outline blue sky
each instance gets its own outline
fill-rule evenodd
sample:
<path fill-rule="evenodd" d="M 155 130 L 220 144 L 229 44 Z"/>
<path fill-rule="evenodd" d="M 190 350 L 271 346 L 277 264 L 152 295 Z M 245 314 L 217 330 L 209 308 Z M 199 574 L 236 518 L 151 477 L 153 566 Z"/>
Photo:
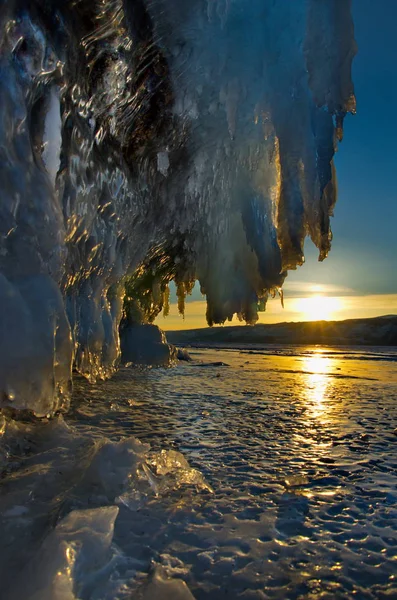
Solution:
<path fill-rule="evenodd" d="M 353 0 L 353 12 L 358 53 L 353 64 L 353 76 L 357 101 L 357 115 L 346 118 L 345 135 L 336 159 L 339 193 L 333 224 L 334 241 L 328 267 L 326 262 L 321 266 L 325 276 L 328 269 L 332 269 L 332 277 L 361 293 L 397 293 L 397 285 L 397 99 L 397 2 L 393 0 Z M 339 264 L 344 267 L 335 273 L 331 263 Z"/>
<path fill-rule="evenodd" d="M 397 313 L 397 0 L 353 0 L 353 13 L 358 51 L 353 64 L 353 78 L 357 103 L 357 115 L 346 117 L 344 139 L 335 158 L 339 194 L 332 223 L 333 243 L 329 257 L 322 264 L 317 261 L 317 251 L 308 238 L 305 245 L 306 265 L 288 275 L 285 287 L 286 298 L 303 297 L 315 293 L 317 284 L 325 295 L 356 297 L 348 312 L 340 310 L 329 316 L 336 318 L 346 318 L 356 316 L 373 316 L 379 314 Z M 204 315 L 205 307 L 197 288 L 192 298 L 195 309 L 187 307 L 185 323 L 181 324 L 174 309 L 169 320 L 159 319 L 159 324 L 168 329 L 183 327 L 205 326 Z M 261 320 L 296 320 L 290 309 L 281 313 L 272 302 Z"/>

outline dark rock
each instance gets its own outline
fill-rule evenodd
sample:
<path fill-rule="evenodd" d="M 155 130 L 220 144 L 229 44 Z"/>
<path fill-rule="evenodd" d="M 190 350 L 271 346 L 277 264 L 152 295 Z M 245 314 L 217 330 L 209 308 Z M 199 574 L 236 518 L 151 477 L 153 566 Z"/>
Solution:
<path fill-rule="evenodd" d="M 184 361 L 188 361 L 188 362 L 192 361 L 192 357 L 191 357 L 186 349 L 182 348 L 176 348 L 176 358 L 179 360 Z"/>
<path fill-rule="evenodd" d="M 126 364 L 130 363 L 138 365 L 169 366 L 176 360 L 177 354 L 176 349 L 173 345 L 168 344 L 164 333 L 158 326 L 146 324 L 142 325 L 133 325 L 127 324 L 120 328 L 121 363 Z"/>

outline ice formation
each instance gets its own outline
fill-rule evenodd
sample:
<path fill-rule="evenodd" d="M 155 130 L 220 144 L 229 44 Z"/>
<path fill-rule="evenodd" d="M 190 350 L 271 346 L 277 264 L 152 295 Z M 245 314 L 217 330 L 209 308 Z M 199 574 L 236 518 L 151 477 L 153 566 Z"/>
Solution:
<path fill-rule="evenodd" d="M 349 0 L 189 0 L 64 0 L 6 0 L 0 6 L 0 83 L 1 235 L 0 239 L 1 349 L 0 371 L 1 405 L 33 409 L 39 416 L 68 407 L 72 366 L 89 378 L 106 377 L 114 370 L 119 354 L 119 324 L 122 314 L 125 276 L 131 276 L 126 290 L 142 321 L 148 321 L 166 302 L 168 281 L 176 280 L 182 310 L 184 296 L 197 278 L 208 300 L 207 323 L 221 323 L 237 314 L 251 324 L 270 293 L 280 290 L 288 270 L 303 262 L 303 240 L 309 234 L 323 259 L 329 250 L 331 238 L 329 221 L 335 201 L 334 152 L 341 137 L 344 115 L 356 109 L 350 71 L 355 48 Z"/>

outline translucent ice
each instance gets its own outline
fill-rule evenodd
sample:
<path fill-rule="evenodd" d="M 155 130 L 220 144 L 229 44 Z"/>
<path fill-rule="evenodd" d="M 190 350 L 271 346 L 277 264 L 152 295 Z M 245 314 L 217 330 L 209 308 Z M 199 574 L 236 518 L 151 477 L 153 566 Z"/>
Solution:
<path fill-rule="evenodd" d="M 109 563 L 115 562 L 115 552 L 111 547 L 114 530 L 114 525 L 119 509 L 114 506 L 93 509 L 70 512 L 45 539 L 40 549 L 23 574 L 23 590 L 18 585 L 11 598 L 20 598 L 28 591 L 29 597 L 33 600 L 72 600 L 83 597 L 88 597 L 89 590 L 102 582 L 107 583 Z"/>
<path fill-rule="evenodd" d="M 349 1 L 221 0 L 134 0 L 33 2 L 3 2 L 0 14 L 0 184 L 0 405 L 33 409 L 39 416 L 68 408 L 72 365 L 90 380 L 109 376 L 117 365 L 120 349 L 118 328 L 122 315 L 126 276 L 127 294 L 124 316 L 150 323 L 162 307 L 167 311 L 169 280 L 176 280 L 180 310 L 196 278 L 207 297 L 209 325 L 237 316 L 253 324 L 269 293 L 279 292 L 288 271 L 303 263 L 303 241 L 308 234 L 319 249 L 320 260 L 326 257 L 331 243 L 330 221 L 336 197 L 333 157 L 346 113 L 356 110 L 350 74 L 355 47 Z"/>

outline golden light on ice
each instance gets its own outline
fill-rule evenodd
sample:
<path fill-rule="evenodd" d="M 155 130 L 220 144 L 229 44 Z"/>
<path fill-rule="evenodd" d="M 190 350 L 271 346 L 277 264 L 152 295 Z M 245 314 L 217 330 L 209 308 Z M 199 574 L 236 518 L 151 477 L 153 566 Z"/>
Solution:
<path fill-rule="evenodd" d="M 307 373 L 307 379 L 306 396 L 311 406 L 313 416 L 317 417 L 323 414 L 327 410 L 324 402 L 329 383 L 329 374 L 331 366 L 331 360 L 320 352 L 308 356 L 303 359 L 303 367 Z"/>
<path fill-rule="evenodd" d="M 294 310 L 302 315 L 302 320 L 329 320 L 333 319 L 342 307 L 341 299 L 336 297 L 330 297 L 318 295 L 305 298 L 296 298 Z"/>

